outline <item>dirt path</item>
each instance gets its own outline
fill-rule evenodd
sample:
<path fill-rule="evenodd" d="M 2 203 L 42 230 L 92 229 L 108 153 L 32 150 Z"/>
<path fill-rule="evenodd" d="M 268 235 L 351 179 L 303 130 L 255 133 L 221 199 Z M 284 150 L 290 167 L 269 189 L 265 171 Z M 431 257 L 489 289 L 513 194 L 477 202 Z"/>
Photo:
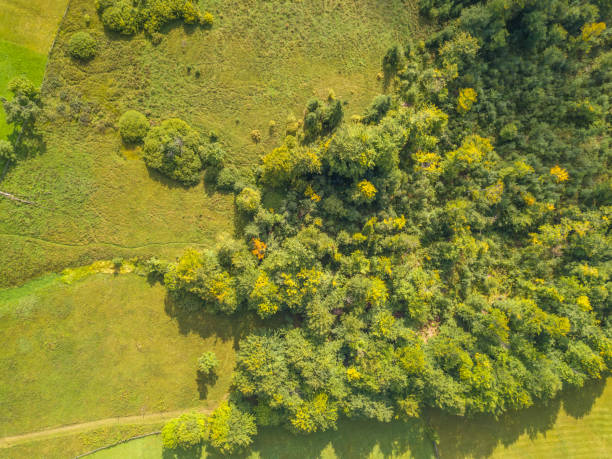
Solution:
<path fill-rule="evenodd" d="M 210 413 L 212 409 L 204 409 L 200 407 L 186 409 L 142 415 L 110 418 L 70 425 L 17 435 L 0 438 L 0 448 L 7 448 L 30 441 L 66 435 L 88 431 L 98 428 L 117 425 L 144 424 L 151 424 L 181 415 L 183 413 L 195 411 L 203 413 Z"/>

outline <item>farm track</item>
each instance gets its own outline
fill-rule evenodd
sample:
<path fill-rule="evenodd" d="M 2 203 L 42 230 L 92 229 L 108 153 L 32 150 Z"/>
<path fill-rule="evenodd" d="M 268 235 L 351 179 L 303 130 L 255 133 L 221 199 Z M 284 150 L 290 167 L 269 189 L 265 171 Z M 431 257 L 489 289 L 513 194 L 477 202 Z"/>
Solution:
<path fill-rule="evenodd" d="M 171 411 L 121 417 L 116 417 L 63 426 L 22 434 L 0 438 L 0 449 L 4 448 L 8 448 L 31 441 L 89 431 L 98 428 L 113 426 L 139 424 L 151 424 L 181 415 L 181 414 L 194 411 L 207 414 L 211 412 L 211 409 L 203 409 L 200 407 L 195 407 L 190 409 L 184 409 Z"/>

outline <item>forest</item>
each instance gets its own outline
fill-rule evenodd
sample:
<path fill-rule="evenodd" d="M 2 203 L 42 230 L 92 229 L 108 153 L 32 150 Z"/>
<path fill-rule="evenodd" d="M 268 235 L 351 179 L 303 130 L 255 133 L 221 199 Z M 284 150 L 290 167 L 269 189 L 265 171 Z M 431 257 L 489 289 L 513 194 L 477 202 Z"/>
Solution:
<path fill-rule="evenodd" d="M 171 301 L 183 314 L 212 313 L 232 321 L 252 315 L 260 326 L 239 340 L 229 395 L 209 414 L 188 412 L 166 423 L 160 432 L 166 450 L 188 449 L 206 443 L 223 455 L 245 451 L 263 427 L 281 426 L 298 435 L 335 430 L 342 419 L 412 422 L 431 410 L 468 419 L 483 414 L 497 417 L 555 399 L 565 388 L 579 389 L 590 381 L 607 377 L 612 369 L 612 179 L 609 168 L 612 155 L 612 4 L 607 0 L 418 0 L 420 19 L 432 29 L 424 38 L 405 36 L 380 56 L 380 92 L 360 115 L 346 116 L 348 102 L 330 89 L 327 97 L 312 97 L 297 118 L 290 115 L 281 126 L 270 120 L 269 133 L 281 133 L 276 147 L 266 149 L 258 162 L 247 166 L 231 161 L 232 152 L 214 130 L 203 132 L 192 122 L 173 115 L 152 123 L 149 110 L 124 110 L 118 118 L 116 138 L 123 146 L 139 150 L 147 170 L 177 187 L 190 188 L 202 183 L 233 199 L 236 232 L 218 237 L 212 248 L 189 248 L 175 260 L 161 256 L 136 258 L 133 265 L 145 272 L 151 283 L 161 283 Z M 173 21 L 206 31 L 214 30 L 215 18 L 191 0 L 95 0 L 97 16 L 106 32 L 127 39 L 141 33 L 156 47 Z M 0 157 L 7 167 L 42 146 L 36 123 L 43 111 L 40 88 L 21 76 L 9 83 L 10 100 L 2 99 L 7 120 L 15 128 L 8 140 L 0 140 Z M 81 66 L 96 59 L 101 45 L 88 32 L 75 32 L 68 41 L 68 57 Z M 220 357 L 207 350 L 192 368 L 199 381 L 212 381 L 219 375 Z M 91 122 L 86 104 L 68 96 L 55 117 L 73 117 L 86 126 Z M 206 69 L 188 67 L 187 74 L 196 81 Z M 249 139 L 258 146 L 264 135 L 254 128 Z M 125 261 L 119 257 L 112 262 L 116 275 Z"/>
<path fill-rule="evenodd" d="M 233 192 L 240 223 L 239 237 L 220 240 L 215 251 L 188 250 L 175 264 L 151 258 L 147 263 L 151 275 L 157 276 L 184 307 L 232 315 L 253 311 L 269 325 L 241 340 L 230 398 L 209 417 L 186 414 L 163 427 L 165 447 L 190 446 L 206 441 L 225 454 L 248 446 L 258 426 L 281 425 L 302 434 L 334 429 L 339 418 L 366 418 L 381 422 L 418 417 L 427 407 L 466 417 L 481 413 L 497 415 L 555 397 L 563 387 L 581 387 L 588 380 L 603 377 L 612 367 L 612 327 L 610 294 L 612 183 L 609 171 L 612 67 L 610 6 L 606 1 L 533 0 L 451 1 L 421 0 L 420 14 L 441 24 L 437 32 L 421 42 L 407 37 L 380 57 L 387 93 L 376 97 L 363 115 L 343 120 L 342 104 L 331 91 L 327 100 L 310 100 L 300 121 L 287 123 L 287 135 L 282 145 L 268 152 L 251 172 L 241 174 L 217 164 L 220 185 Z"/>

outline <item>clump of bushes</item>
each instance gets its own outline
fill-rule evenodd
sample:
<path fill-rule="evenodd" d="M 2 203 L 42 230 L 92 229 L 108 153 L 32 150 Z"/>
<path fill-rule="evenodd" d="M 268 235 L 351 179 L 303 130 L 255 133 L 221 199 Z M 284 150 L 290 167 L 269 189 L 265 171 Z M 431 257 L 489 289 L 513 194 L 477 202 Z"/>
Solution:
<path fill-rule="evenodd" d="M 135 2 L 128 0 L 96 0 L 96 8 L 103 24 L 109 30 L 126 35 L 133 35 L 142 30 L 158 40 L 157 35 L 163 26 L 174 20 L 182 20 L 188 24 L 199 24 L 205 27 L 211 27 L 214 21 L 213 16 L 209 13 L 202 14 L 195 0 L 154 0 Z"/>
<path fill-rule="evenodd" d="M 118 125 L 120 134 L 124 142 L 130 144 L 138 143 L 142 141 L 146 135 L 149 129 L 149 123 L 145 115 L 135 110 L 129 110 L 120 117 Z"/>
<path fill-rule="evenodd" d="M 260 191 L 249 187 L 246 187 L 237 195 L 236 200 L 236 205 L 239 211 L 249 214 L 254 214 L 258 209 L 260 205 L 261 201 L 261 195 Z"/>
<path fill-rule="evenodd" d="M 321 136 L 330 134 L 338 127 L 342 120 L 344 115 L 341 101 L 334 98 L 328 98 L 327 104 L 317 99 L 313 99 L 308 102 L 303 122 L 304 140 L 310 142 Z"/>
<path fill-rule="evenodd" d="M 214 352 L 208 351 L 202 354 L 197 363 L 197 370 L 199 374 L 205 377 L 209 377 L 214 374 L 219 364 L 219 361 L 216 356 Z"/>
<path fill-rule="evenodd" d="M 185 122 L 179 119 L 170 119 L 165 121 L 160 125 L 150 130 L 144 141 L 143 158 L 148 167 L 157 170 L 171 178 L 187 185 L 194 185 L 201 179 L 199 174 L 203 166 L 201 155 L 204 155 L 204 148 L 199 134 Z"/>
<path fill-rule="evenodd" d="M 172 420 L 165 424 L 161 432 L 162 440 L 162 444 L 165 449 L 173 449 L 180 448 L 187 449 L 198 445 L 207 438 L 207 423 L 205 415 L 197 413 L 189 413 Z"/>
<path fill-rule="evenodd" d="M 184 414 L 179 417 L 168 422 L 162 429 L 162 444 L 164 449 L 168 450 L 192 448 L 206 442 L 223 454 L 231 454 L 241 451 L 252 443 L 252 438 L 257 432 L 254 415 L 241 411 L 235 404 L 225 401 L 208 417 L 199 413 Z"/>
<path fill-rule="evenodd" d="M 87 32 L 81 31 L 72 35 L 68 44 L 68 49 L 69 53 L 73 58 L 85 61 L 93 58 L 97 53 L 97 41 Z"/>
<path fill-rule="evenodd" d="M 1 139 L 0 142 L 0 160 L 13 161 L 16 159 L 14 148 L 12 144 L 6 140 Z"/>

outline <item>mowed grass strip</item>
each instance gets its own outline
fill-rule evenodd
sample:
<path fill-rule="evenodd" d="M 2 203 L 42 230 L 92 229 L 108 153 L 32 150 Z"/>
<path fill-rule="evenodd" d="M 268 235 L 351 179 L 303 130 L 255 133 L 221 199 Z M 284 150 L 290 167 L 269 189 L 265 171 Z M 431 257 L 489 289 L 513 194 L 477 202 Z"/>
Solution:
<path fill-rule="evenodd" d="M 285 1 L 208 1 L 201 6 L 215 15 L 215 25 L 209 30 L 173 25 L 166 30 L 162 42 L 156 46 L 141 34 L 130 39 L 105 33 L 91 0 L 72 0 L 49 63 L 44 88 L 45 113 L 40 122 L 45 148 L 41 154 L 24 160 L 8 172 L 1 189 L 37 202 L 37 206 L 22 206 L 5 199 L 0 201 L 0 262 L 0 286 L 16 285 L 41 274 L 120 255 L 159 255 L 175 257 L 188 245 L 211 245 L 219 231 L 233 232 L 233 204 L 230 196 L 213 193 L 208 184 L 186 189 L 146 169 L 137 151 L 125 151 L 114 126 L 120 115 L 129 108 L 144 111 L 154 125 L 170 117 L 182 117 L 206 136 L 215 130 L 228 153 L 228 161 L 246 169 L 257 164 L 261 154 L 279 144 L 284 136 L 287 117 L 292 114 L 299 118 L 308 100 L 315 95 L 326 98 L 330 88 L 345 102 L 346 118 L 361 112 L 383 88 L 377 77 L 385 48 L 406 36 L 424 33 L 417 23 L 416 1 L 389 0 Z M 88 30 L 99 43 L 99 55 L 89 63 L 74 62 L 66 53 L 67 43 L 74 31 Z M 262 142 L 254 144 L 249 133 L 257 128 L 262 134 Z M 150 246 L 150 250 L 130 251 L 130 247 Z M 87 14 L 92 19 L 89 28 L 83 16 Z M 270 120 L 277 126 L 270 131 Z"/>
<path fill-rule="evenodd" d="M 0 361 L 0 437 L 36 431 L 47 428 L 118 416 L 137 415 L 188 408 L 213 406 L 225 396 L 230 382 L 237 339 L 249 329 L 248 317 L 238 323 L 234 319 L 195 314 L 182 314 L 166 297 L 165 289 L 160 284 L 150 285 L 145 278 L 132 274 L 119 275 L 95 274 L 69 285 L 65 284 L 57 277 L 44 278 L 22 287 L 0 291 L 0 342 L 4 343 Z M 196 360 L 206 350 L 213 350 L 221 362 L 217 381 L 197 381 Z"/>
<path fill-rule="evenodd" d="M 596 401 L 592 409 L 587 413 L 579 417 L 569 414 L 565 406 L 560 412 L 552 428 L 541 434 L 531 437 L 527 434 L 523 434 L 516 442 L 506 447 L 501 445 L 493 452 L 492 457 L 501 459 L 512 458 L 522 459 L 551 458 L 603 458 L 612 456 L 612 378 L 608 378 L 606 386 L 602 394 Z"/>

